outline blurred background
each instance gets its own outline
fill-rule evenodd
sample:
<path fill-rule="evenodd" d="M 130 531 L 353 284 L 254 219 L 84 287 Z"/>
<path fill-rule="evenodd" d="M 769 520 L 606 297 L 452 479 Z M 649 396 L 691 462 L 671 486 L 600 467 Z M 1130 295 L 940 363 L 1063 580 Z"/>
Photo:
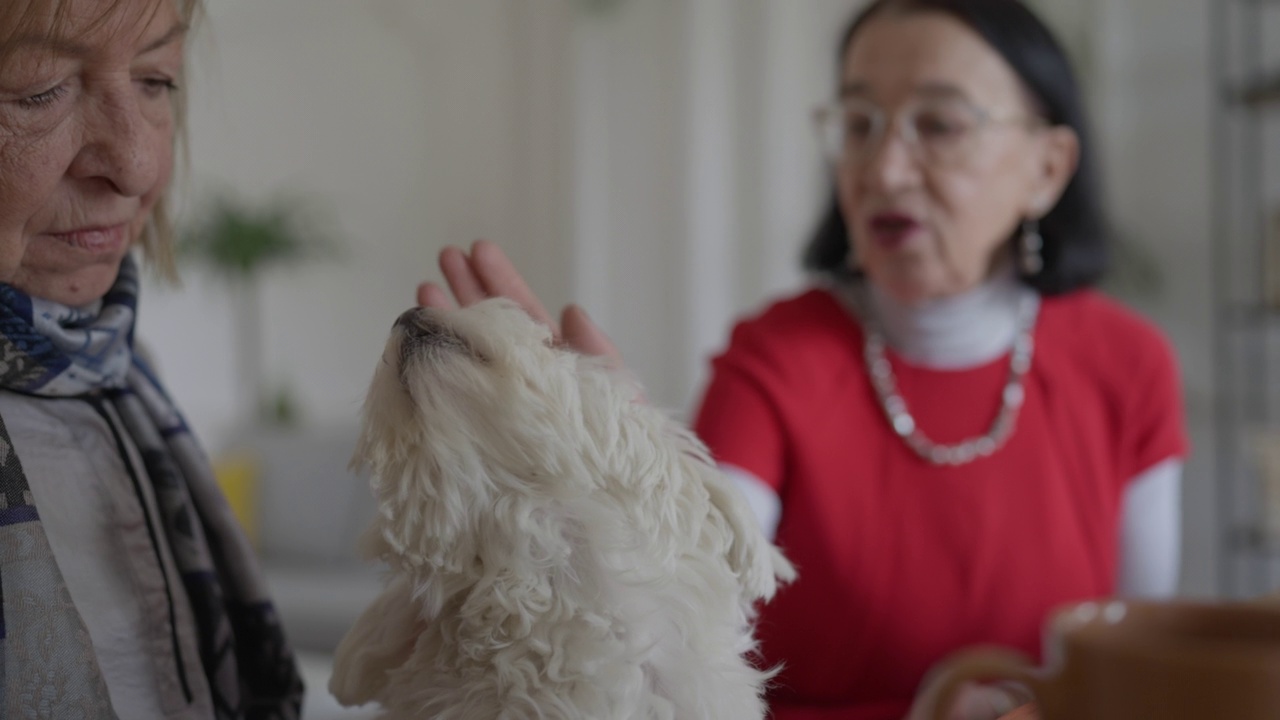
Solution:
<path fill-rule="evenodd" d="M 354 541 L 371 512 L 366 482 L 346 471 L 361 400 L 394 317 L 412 304 L 417 282 L 438 276 L 434 258 L 441 247 L 487 237 L 504 247 L 548 305 L 579 301 L 614 338 L 655 402 L 683 416 L 697 396 L 710 354 L 722 347 L 733 319 L 804 283 L 797 258 L 829 189 L 810 123 L 810 109 L 833 93 L 837 37 L 859 2 L 846 0 L 217 0 L 192 44 L 190 150 L 180 221 L 196 230 L 233 225 L 282 239 L 268 258 L 229 258 L 204 246 L 185 255 L 182 289 L 149 284 L 139 331 L 207 447 L 262 551 L 294 642 L 307 653 L 316 716 L 333 711 L 323 698 L 326 655 L 378 588 L 377 571 L 355 560 Z M 1273 0 L 1034 0 L 1072 54 L 1090 102 L 1111 212 L 1122 241 L 1121 269 L 1108 289 L 1164 327 L 1179 352 L 1194 446 L 1184 487 L 1184 590 L 1193 595 L 1245 593 L 1276 580 L 1276 546 L 1268 532 L 1268 472 L 1271 385 L 1264 382 L 1274 329 L 1264 259 L 1280 245 L 1280 116 L 1267 104 L 1268 70 L 1280 73 L 1280 3 Z"/>

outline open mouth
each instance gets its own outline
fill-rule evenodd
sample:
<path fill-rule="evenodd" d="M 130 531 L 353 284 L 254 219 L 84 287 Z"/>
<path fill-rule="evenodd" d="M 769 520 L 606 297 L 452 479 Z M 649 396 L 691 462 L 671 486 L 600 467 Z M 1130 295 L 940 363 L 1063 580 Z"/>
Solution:
<path fill-rule="evenodd" d="M 889 248 L 895 248 L 905 243 L 924 227 L 919 222 L 909 215 L 896 212 L 887 212 L 874 215 L 871 219 L 869 225 L 872 240 L 878 245 Z"/>

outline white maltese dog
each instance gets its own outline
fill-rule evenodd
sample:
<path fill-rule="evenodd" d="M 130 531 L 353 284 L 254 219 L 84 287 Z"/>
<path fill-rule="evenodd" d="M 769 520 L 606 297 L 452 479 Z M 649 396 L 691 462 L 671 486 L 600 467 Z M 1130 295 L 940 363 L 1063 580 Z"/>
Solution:
<path fill-rule="evenodd" d="M 594 359 L 554 346 L 550 332 L 508 300 L 492 299 L 458 311 L 412 309 L 397 320 L 368 394 L 354 464 L 370 468 L 379 514 L 362 542 L 365 555 L 389 563 L 392 573 L 383 594 L 364 612 L 338 647 L 330 690 L 343 704 L 380 703 L 390 719 L 755 720 L 764 717 L 763 687 L 772 674 L 752 665 L 754 603 L 772 597 L 778 582 L 793 579 L 795 570 L 763 536 L 744 500 L 694 436 L 657 409 L 636 400 L 637 386 Z"/>

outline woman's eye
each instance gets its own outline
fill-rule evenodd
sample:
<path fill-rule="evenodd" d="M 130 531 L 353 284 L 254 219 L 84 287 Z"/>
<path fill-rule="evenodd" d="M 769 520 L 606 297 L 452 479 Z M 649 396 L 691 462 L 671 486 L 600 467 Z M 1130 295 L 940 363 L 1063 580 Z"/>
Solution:
<path fill-rule="evenodd" d="M 964 133 L 966 129 L 965 123 L 956 119 L 939 114 L 924 114 L 917 117 L 916 122 L 917 133 L 922 137 L 943 138 L 950 137 Z"/>
<path fill-rule="evenodd" d="M 147 96 L 154 98 L 169 94 L 178 89 L 178 87 L 174 81 L 167 77 L 154 77 L 150 78 L 144 78 L 140 81 Z"/>
<path fill-rule="evenodd" d="M 35 109 L 45 107 L 53 104 L 65 94 L 66 90 L 63 85 L 59 85 L 43 92 L 17 100 L 16 103 L 19 107 L 26 109 Z"/>
<path fill-rule="evenodd" d="M 846 114 L 844 123 L 846 135 L 852 139 L 864 139 L 871 135 L 874 127 L 874 122 L 869 115 L 861 114 Z"/>

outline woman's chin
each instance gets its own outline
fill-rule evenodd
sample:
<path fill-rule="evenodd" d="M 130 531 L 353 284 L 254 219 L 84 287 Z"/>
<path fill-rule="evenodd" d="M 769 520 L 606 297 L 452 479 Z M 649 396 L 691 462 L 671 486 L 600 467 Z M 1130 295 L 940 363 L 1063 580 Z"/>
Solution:
<path fill-rule="evenodd" d="M 874 283 L 878 290 L 900 305 L 910 306 L 927 302 L 939 296 L 938 284 L 911 272 L 889 272 L 887 273 L 869 274 L 869 279 Z"/>
<path fill-rule="evenodd" d="M 887 267 L 878 272 L 868 272 L 867 276 L 879 290 L 901 305 L 912 306 L 956 296 L 973 289 L 982 283 L 983 277 L 958 277 L 956 273 L 921 267 L 917 264 L 911 264 L 906 267 Z"/>
<path fill-rule="evenodd" d="M 47 273 L 24 273 L 12 283 L 14 287 L 30 296 L 72 307 L 81 307 L 99 300 L 105 296 L 116 280 L 123 257 L 117 259 L 101 262 L 69 272 Z"/>

